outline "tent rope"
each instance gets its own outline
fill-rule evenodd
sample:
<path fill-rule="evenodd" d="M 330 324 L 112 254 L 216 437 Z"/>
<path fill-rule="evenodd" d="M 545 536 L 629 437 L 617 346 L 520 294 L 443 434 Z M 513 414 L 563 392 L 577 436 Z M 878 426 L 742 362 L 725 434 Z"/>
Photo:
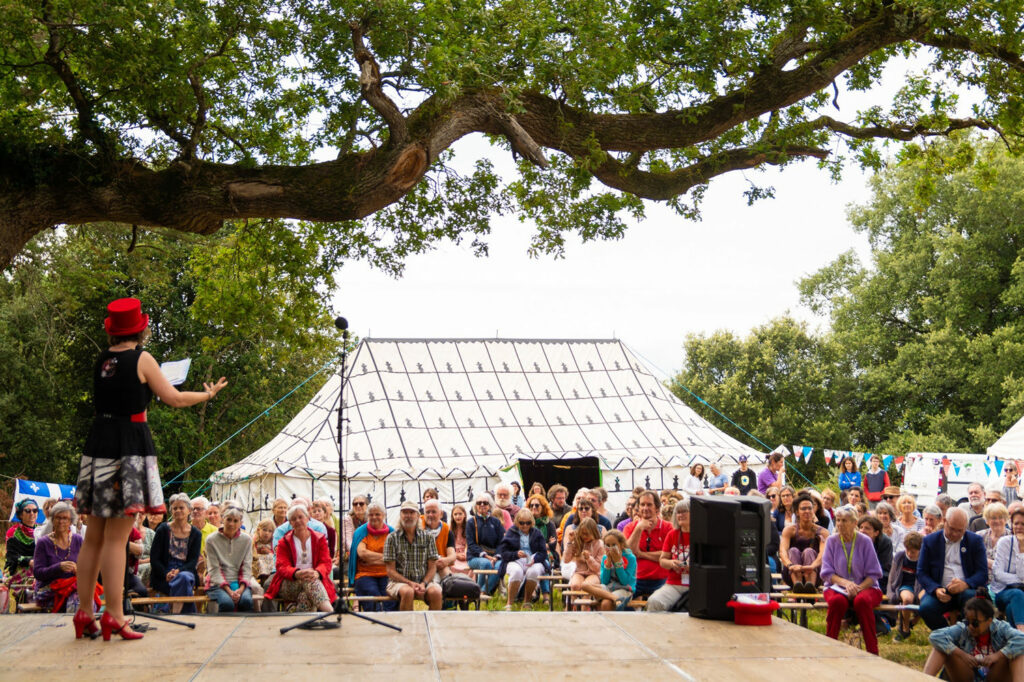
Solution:
<path fill-rule="evenodd" d="M 163 488 L 167 488 L 186 473 L 230 441 L 258 420 L 264 416 L 311 380 L 329 368 L 336 364 L 336 360 L 332 360 L 326 364 L 304 380 L 275 402 L 233 433 L 197 460 L 163 485 Z M 210 479 L 201 479 L 207 481 Z"/>

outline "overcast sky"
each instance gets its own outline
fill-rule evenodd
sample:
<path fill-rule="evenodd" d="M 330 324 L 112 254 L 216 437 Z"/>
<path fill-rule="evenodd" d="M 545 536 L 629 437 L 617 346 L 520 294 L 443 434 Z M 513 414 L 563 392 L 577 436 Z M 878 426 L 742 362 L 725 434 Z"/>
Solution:
<path fill-rule="evenodd" d="M 418 338 L 619 338 L 645 359 L 658 375 L 672 375 L 682 367 L 685 335 L 725 329 L 741 334 L 786 312 L 819 324 L 799 303 L 795 282 L 852 248 L 867 257 L 867 238 L 852 231 L 845 218 L 846 205 L 868 199 L 864 175 L 853 167 L 837 185 L 811 161 L 780 171 L 733 173 L 713 180 L 707 193 L 701 222 L 688 222 L 659 205 L 649 205 L 647 218 L 629 229 L 623 240 L 582 244 L 577 240 L 569 243 L 565 259 L 529 258 L 527 251 L 533 227 L 508 217 L 497 222 L 491 235 L 489 258 L 476 258 L 468 247 L 445 244 L 433 252 L 410 258 L 403 276 L 397 280 L 362 263 L 346 264 L 341 271 L 335 306 L 359 336 Z M 776 186 L 776 197 L 747 206 L 743 193 L 748 179 Z M 478 140 L 462 144 L 463 157 L 475 155 L 483 149 Z M 495 148 L 489 154 L 498 162 L 503 152 Z"/>

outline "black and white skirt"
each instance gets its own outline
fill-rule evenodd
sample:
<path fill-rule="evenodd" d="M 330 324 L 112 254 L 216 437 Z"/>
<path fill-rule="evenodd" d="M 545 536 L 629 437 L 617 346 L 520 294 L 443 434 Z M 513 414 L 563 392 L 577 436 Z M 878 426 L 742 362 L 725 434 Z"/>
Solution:
<path fill-rule="evenodd" d="M 155 451 L 147 424 L 97 418 L 93 425 L 81 461 L 74 502 L 78 512 L 104 518 L 113 518 L 131 515 L 140 512 L 161 513 L 166 511 Z"/>

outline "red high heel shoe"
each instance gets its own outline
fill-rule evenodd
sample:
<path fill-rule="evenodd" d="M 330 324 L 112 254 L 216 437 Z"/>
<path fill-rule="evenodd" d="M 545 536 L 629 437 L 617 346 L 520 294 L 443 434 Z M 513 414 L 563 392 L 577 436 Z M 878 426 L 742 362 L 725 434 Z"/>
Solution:
<path fill-rule="evenodd" d="M 130 623 L 126 621 L 119 625 L 108 612 L 104 612 L 100 619 L 103 641 L 110 641 L 112 634 L 118 634 L 122 638 L 128 640 L 140 639 L 143 638 L 143 634 L 134 631 L 130 629 Z"/>
<path fill-rule="evenodd" d="M 94 638 L 100 634 L 98 627 L 93 616 L 87 614 L 80 608 L 75 614 L 73 618 L 73 622 L 75 629 L 76 639 L 80 639 L 87 634 L 90 638 Z"/>

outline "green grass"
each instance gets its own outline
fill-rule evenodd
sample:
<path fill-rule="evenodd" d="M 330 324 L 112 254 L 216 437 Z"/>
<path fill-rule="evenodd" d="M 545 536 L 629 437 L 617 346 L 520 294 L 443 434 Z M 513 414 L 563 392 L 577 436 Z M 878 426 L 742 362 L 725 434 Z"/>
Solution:
<path fill-rule="evenodd" d="M 919 622 L 913 629 L 910 639 L 900 642 L 893 642 L 895 628 L 890 634 L 878 637 L 880 657 L 900 664 L 919 672 L 923 669 L 925 661 L 931 650 L 928 638 L 929 631 L 923 623 Z M 825 611 L 813 611 L 808 613 L 808 628 L 823 635 L 826 633 Z M 843 640 L 843 632 L 839 639 Z"/>

